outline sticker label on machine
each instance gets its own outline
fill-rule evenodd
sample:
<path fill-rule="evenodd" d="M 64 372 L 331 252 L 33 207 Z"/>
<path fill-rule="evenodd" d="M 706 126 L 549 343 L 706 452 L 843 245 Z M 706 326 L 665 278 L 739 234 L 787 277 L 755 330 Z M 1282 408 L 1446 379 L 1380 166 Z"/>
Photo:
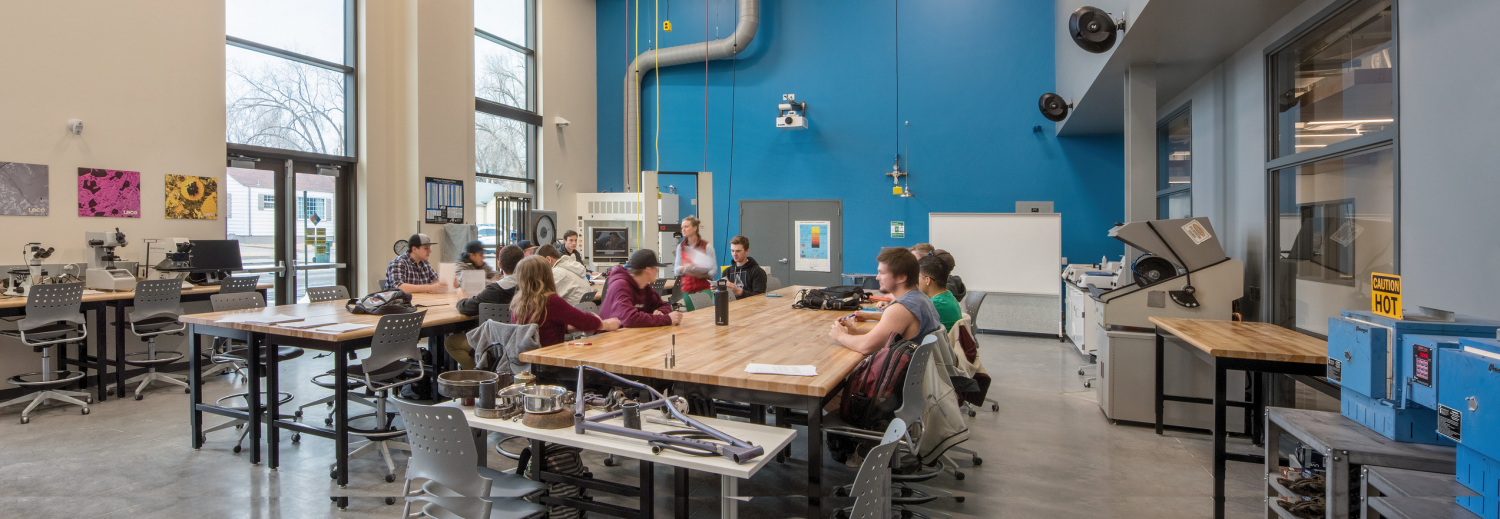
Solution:
<path fill-rule="evenodd" d="M 1401 277 L 1397 275 L 1376 273 L 1371 273 L 1372 312 L 1379 315 L 1396 319 L 1403 319 L 1403 312 L 1401 302 Z"/>
<path fill-rule="evenodd" d="M 1414 345 L 1413 354 L 1413 382 L 1428 387 L 1432 387 L 1432 375 L 1433 351 L 1430 347 L 1419 345 Z"/>
<path fill-rule="evenodd" d="M 1208 230 L 1197 220 L 1195 219 L 1190 221 L 1182 227 L 1189 238 L 1193 241 L 1195 245 L 1199 245 L 1206 241 L 1212 237 Z"/>
<path fill-rule="evenodd" d="M 1327 359 L 1327 378 L 1336 383 L 1341 383 L 1341 378 L 1342 362 L 1334 358 L 1331 357 Z"/>
<path fill-rule="evenodd" d="M 1452 408 L 1439 404 L 1438 407 L 1438 417 L 1437 432 L 1450 439 L 1456 442 L 1460 442 L 1462 425 L 1462 417 L 1461 412 Z"/>

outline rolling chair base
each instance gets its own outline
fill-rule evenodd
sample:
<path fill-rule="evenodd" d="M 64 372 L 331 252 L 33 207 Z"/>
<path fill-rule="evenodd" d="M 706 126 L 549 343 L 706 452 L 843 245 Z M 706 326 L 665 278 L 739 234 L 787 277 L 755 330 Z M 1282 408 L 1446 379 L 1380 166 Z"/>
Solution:
<path fill-rule="evenodd" d="M 55 400 L 69 404 L 81 406 L 81 414 L 86 415 L 90 412 L 89 404 L 93 402 L 91 394 L 79 391 L 67 391 L 52 389 L 38 391 L 0 404 L 0 408 L 8 407 L 30 402 L 28 406 L 24 409 L 20 420 L 22 424 L 28 424 L 30 420 L 29 414 L 40 405 L 50 400 Z M 78 396 L 84 399 L 79 401 Z"/>
<path fill-rule="evenodd" d="M 132 384 L 139 383 L 134 392 L 135 400 L 143 400 L 143 392 L 154 382 L 178 386 L 184 389 L 184 393 L 189 393 L 190 389 L 185 376 L 173 374 L 154 372 L 155 371 L 127 380 L 126 384 Z M 112 394 L 113 388 L 107 390 Z"/>
<path fill-rule="evenodd" d="M 405 451 L 409 457 L 412 447 L 407 443 L 391 439 L 386 440 L 371 440 L 361 444 L 348 455 L 351 460 L 367 454 L 378 452 L 383 458 L 387 469 L 385 477 L 385 482 L 394 482 L 396 466 L 391 455 L 392 450 Z M 332 479 L 337 479 L 336 466 L 330 466 L 330 475 Z"/>

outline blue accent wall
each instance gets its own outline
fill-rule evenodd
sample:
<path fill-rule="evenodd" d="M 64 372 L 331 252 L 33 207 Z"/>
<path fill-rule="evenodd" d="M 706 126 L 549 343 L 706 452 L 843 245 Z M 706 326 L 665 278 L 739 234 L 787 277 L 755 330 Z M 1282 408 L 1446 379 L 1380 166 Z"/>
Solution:
<path fill-rule="evenodd" d="M 1123 147 L 1120 135 L 1059 139 L 1037 109 L 1037 97 L 1054 89 L 1054 16 L 1052 3 L 1034 0 L 958 0 L 898 2 L 894 0 L 761 0 L 762 20 L 753 43 L 735 59 L 670 67 L 645 77 L 642 99 L 642 169 L 668 171 L 713 171 L 716 243 L 739 233 L 739 199 L 843 199 L 845 272 L 870 272 L 880 247 L 907 246 L 927 240 L 927 214 L 933 212 L 1012 212 L 1017 200 L 1053 201 L 1063 216 L 1063 254 L 1076 263 L 1122 252 L 1121 244 L 1105 234 L 1123 215 Z M 639 50 L 648 50 L 658 35 L 666 48 L 730 35 L 737 19 L 734 0 L 661 0 L 661 10 L 670 16 L 673 32 L 657 32 L 653 1 L 597 0 L 598 109 L 598 189 L 617 193 L 623 189 L 623 94 L 625 71 L 636 46 L 632 24 L 639 6 Z M 809 130 L 789 131 L 775 128 L 776 106 L 787 92 L 808 104 Z M 915 198 L 894 197 L 888 172 L 898 154 Z M 906 239 L 889 238 L 889 221 L 906 221 Z"/>

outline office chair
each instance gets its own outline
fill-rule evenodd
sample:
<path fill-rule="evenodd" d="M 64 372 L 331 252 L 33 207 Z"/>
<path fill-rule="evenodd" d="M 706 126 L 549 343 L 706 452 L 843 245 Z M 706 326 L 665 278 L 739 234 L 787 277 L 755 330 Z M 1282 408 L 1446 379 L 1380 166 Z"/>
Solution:
<path fill-rule="evenodd" d="M 306 291 L 310 303 L 315 303 L 329 301 L 346 301 L 351 298 L 347 289 L 340 285 L 332 285 L 334 286 L 308 288 Z"/>
<path fill-rule="evenodd" d="M 766 285 L 766 289 L 767 293 L 775 291 L 785 287 L 780 279 L 773 276 L 768 276 Z"/>
<path fill-rule="evenodd" d="M 348 428 L 350 434 L 363 437 L 366 441 L 349 454 L 350 459 L 377 452 L 384 458 L 387 470 L 385 478 L 386 482 L 395 482 L 395 465 L 389 452 L 393 449 L 411 452 L 412 446 L 396 439 L 407 435 L 407 431 L 393 428 L 394 417 L 386 410 L 391 390 L 413 384 L 426 377 L 425 366 L 421 365 L 421 350 L 417 347 L 426 311 L 406 314 L 389 314 L 381 317 L 372 338 L 369 356 L 361 360 L 359 366 L 349 366 L 348 377 L 360 381 L 377 394 L 373 412 L 347 418 L 349 422 L 372 416 L 376 418 L 376 429 Z M 336 466 L 330 466 L 330 477 L 337 479 Z M 409 372 L 415 368 L 415 375 Z"/>
<path fill-rule="evenodd" d="M 182 310 L 180 306 L 182 283 L 175 279 L 140 281 L 135 287 L 134 310 L 126 317 L 133 334 L 147 341 L 147 351 L 126 354 L 123 361 L 127 365 L 147 368 L 147 373 L 139 377 L 139 384 L 135 391 L 135 400 L 142 400 L 144 391 L 153 381 L 181 386 L 186 394 L 191 392 L 186 376 L 156 372 L 157 368 L 181 360 L 185 355 L 181 353 L 158 354 L 156 347 L 156 338 L 161 335 L 172 335 L 183 336 L 186 326 L 178 320 Z"/>
<path fill-rule="evenodd" d="M 576 309 L 596 314 L 600 312 L 599 304 L 595 302 L 595 297 L 598 291 L 591 291 L 584 294 L 578 304 L 574 305 Z"/>
<path fill-rule="evenodd" d="M 42 371 L 11 376 L 9 382 L 15 386 L 36 390 L 29 394 L 0 404 L 0 408 L 27 403 L 20 420 L 23 425 L 30 422 L 29 414 L 41 404 L 54 400 L 81 406 L 81 414 L 88 415 L 93 398 L 89 393 L 80 391 L 67 391 L 60 389 L 78 381 L 86 375 L 86 370 L 76 373 L 66 370 L 52 370 L 52 349 L 54 345 L 85 342 L 88 336 L 86 318 L 80 311 L 84 283 L 80 283 L 34 285 L 29 293 L 26 306 L 26 317 L 18 321 L 17 330 L 0 331 L 0 335 L 16 338 L 23 344 L 42 354 Z"/>
<path fill-rule="evenodd" d="M 906 434 L 907 426 L 900 418 L 891 421 L 880 444 L 870 450 L 860 467 L 850 488 L 849 495 L 855 497 L 855 504 L 851 507 L 838 510 L 834 516 L 849 519 L 889 519 L 893 518 L 891 498 L 891 463 L 902 437 Z"/>
<path fill-rule="evenodd" d="M 492 321 L 505 324 L 510 324 L 510 313 L 509 304 L 480 303 L 478 313 L 479 322 Z M 519 452 L 511 452 L 503 449 L 503 444 L 509 440 L 521 437 L 502 434 L 498 442 L 496 442 L 495 451 L 499 454 L 511 459 L 519 459 Z"/>
<path fill-rule="evenodd" d="M 403 492 L 406 503 L 401 517 L 411 517 L 411 504 L 424 501 L 423 514 L 428 517 L 450 517 L 429 508 L 434 505 L 460 517 L 523 518 L 545 513 L 544 507 L 522 500 L 545 490 L 546 484 L 530 480 L 518 473 L 507 473 L 479 464 L 477 448 L 483 448 L 471 434 L 465 414 L 457 408 L 420 405 L 396 399 L 395 403 L 405 425 L 411 453 L 408 461 Z M 417 480 L 422 480 L 420 488 L 412 488 Z M 387 504 L 393 504 L 393 498 L 387 498 Z"/>
<path fill-rule="evenodd" d="M 259 276 L 249 275 L 245 276 L 230 276 L 225 278 L 221 281 L 219 294 L 228 294 L 248 292 L 254 292 L 259 282 Z"/>
<path fill-rule="evenodd" d="M 213 311 L 218 312 L 247 309 L 265 308 L 265 301 L 259 292 L 250 291 L 226 294 L 222 293 L 211 295 L 210 300 Z M 255 360 L 259 363 L 262 378 L 266 375 L 268 366 L 266 360 L 270 354 L 274 354 L 279 362 L 291 360 L 302 356 L 304 352 L 302 348 L 287 346 L 278 346 L 273 353 L 269 348 L 262 348 L 261 357 Z M 241 433 L 232 452 L 238 453 L 242 451 L 242 444 L 249 431 L 245 426 L 247 420 L 233 419 L 228 422 L 204 430 L 200 441 L 205 441 L 208 433 L 232 427 L 241 429 Z M 216 400 L 215 405 L 238 411 L 249 412 L 248 391 L 225 396 Z M 248 345 L 238 344 L 225 340 L 225 355 L 242 359 L 248 359 L 249 355 Z M 295 398 L 291 393 L 283 391 L 277 395 L 279 405 L 285 405 Z M 237 398 L 242 399 L 246 402 L 242 405 L 225 405 L 226 401 Z M 279 415 L 273 419 L 295 419 L 296 415 Z M 293 433 L 292 442 L 300 441 L 300 434 Z M 268 406 L 261 406 L 264 411 Z"/>
<path fill-rule="evenodd" d="M 706 292 L 695 292 L 688 295 L 688 311 L 694 311 L 702 309 L 710 309 L 714 307 L 714 303 L 712 295 Z"/>

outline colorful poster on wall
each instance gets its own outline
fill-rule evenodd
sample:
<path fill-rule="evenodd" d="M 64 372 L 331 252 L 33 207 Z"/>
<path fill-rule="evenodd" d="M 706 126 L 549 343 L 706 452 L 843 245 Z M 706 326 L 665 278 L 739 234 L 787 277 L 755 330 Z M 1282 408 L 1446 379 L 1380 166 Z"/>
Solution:
<path fill-rule="evenodd" d="M 796 221 L 795 226 L 797 233 L 796 261 L 793 268 L 798 271 L 823 272 L 831 272 L 830 250 L 830 221 Z"/>
<path fill-rule="evenodd" d="M 0 162 L 0 215 L 35 216 L 48 216 L 50 208 L 49 199 L 49 168 L 45 165 L 30 164 L 11 162 Z"/>
<path fill-rule="evenodd" d="M 169 219 L 185 219 L 214 220 L 218 219 L 217 208 L 218 183 L 215 177 L 207 177 L 172 175 L 165 175 L 165 217 Z"/>
<path fill-rule="evenodd" d="M 89 217 L 141 218 L 141 210 L 140 172 L 132 171 L 78 168 L 78 215 Z"/>
<path fill-rule="evenodd" d="M 426 177 L 426 223 L 463 223 L 464 201 L 464 186 L 461 180 Z"/>

